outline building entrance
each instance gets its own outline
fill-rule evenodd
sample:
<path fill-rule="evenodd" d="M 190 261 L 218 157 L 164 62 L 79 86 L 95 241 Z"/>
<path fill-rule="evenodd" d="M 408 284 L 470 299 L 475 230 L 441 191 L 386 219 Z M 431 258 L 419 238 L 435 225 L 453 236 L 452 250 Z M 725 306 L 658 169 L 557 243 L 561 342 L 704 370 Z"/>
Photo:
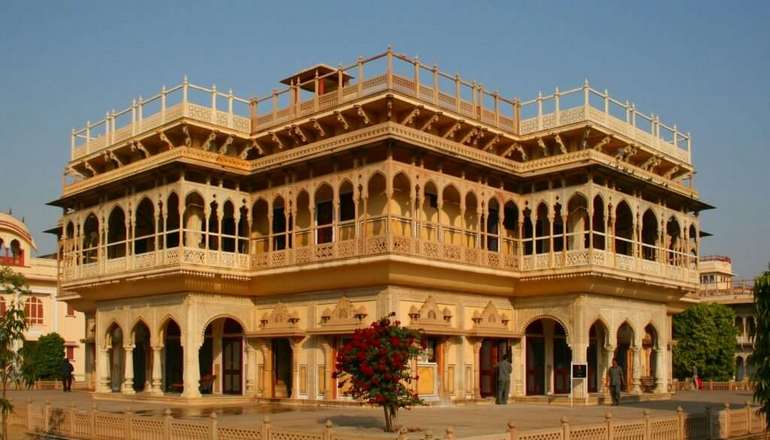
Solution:
<path fill-rule="evenodd" d="M 510 351 L 510 341 L 503 339 L 483 339 L 481 349 L 479 355 L 479 380 L 481 397 L 492 397 L 496 395 L 497 387 L 497 365 Z"/>
<path fill-rule="evenodd" d="M 273 396 L 277 398 L 287 398 L 291 396 L 293 383 L 292 382 L 292 350 L 288 339 L 284 338 L 276 338 L 272 340 L 272 348 L 274 368 L 274 385 Z"/>

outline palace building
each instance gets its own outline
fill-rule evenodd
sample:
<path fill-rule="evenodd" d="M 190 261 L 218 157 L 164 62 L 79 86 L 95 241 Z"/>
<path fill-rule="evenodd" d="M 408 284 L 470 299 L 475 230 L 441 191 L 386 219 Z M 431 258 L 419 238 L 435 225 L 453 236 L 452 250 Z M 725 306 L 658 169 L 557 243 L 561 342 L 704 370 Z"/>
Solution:
<path fill-rule="evenodd" d="M 671 316 L 683 308 L 683 297 L 698 288 L 699 211 L 708 208 L 693 187 L 690 135 L 586 83 L 526 100 L 507 96 L 389 49 L 346 66 L 313 65 L 281 81 L 284 86 L 261 98 L 239 98 L 230 91 L 183 82 L 72 132 L 71 155 L 61 196 L 53 204 L 62 208 L 60 249 L 62 297 L 94 320 L 88 349 L 95 355 L 96 392 L 195 399 L 237 394 L 246 398 L 330 401 L 349 399 L 332 378 L 336 350 L 352 332 L 393 311 L 403 324 L 423 330 L 429 344 L 413 367 L 420 376 L 415 389 L 425 400 L 464 401 L 494 396 L 496 361 L 509 352 L 512 356 L 511 396 L 522 400 L 570 393 L 570 362 L 587 364 L 587 379 L 574 382 L 576 396 L 596 401 L 604 397 L 606 370 L 614 357 L 628 373 L 628 393 L 666 395 L 671 375 Z"/>
<path fill-rule="evenodd" d="M 53 333 L 59 334 L 65 342 L 64 355 L 74 366 L 73 376 L 77 387 L 79 382 L 86 386 L 90 378 L 87 374 L 88 369 L 84 343 L 85 325 L 85 318 L 83 313 L 76 311 L 72 304 L 61 301 L 57 298 L 58 286 L 58 268 L 56 255 L 37 256 L 33 255 L 37 247 L 32 235 L 24 222 L 10 214 L 0 213 L 0 267 L 7 267 L 26 278 L 28 294 L 13 296 L 3 292 L 0 296 L 0 313 L 4 314 L 13 301 L 23 308 L 26 316 L 27 328 L 24 332 L 24 345 L 35 345 L 41 336 Z"/>
<path fill-rule="evenodd" d="M 725 305 L 731 308 L 736 313 L 735 324 L 737 330 L 736 343 L 734 380 L 739 381 L 748 380 L 750 373 L 748 360 L 753 352 L 756 329 L 756 318 L 754 314 L 754 279 L 740 279 L 736 280 L 733 274 L 731 258 L 726 256 L 712 255 L 702 257 L 699 264 L 700 278 L 700 285 L 696 295 L 701 302 L 716 303 Z"/>

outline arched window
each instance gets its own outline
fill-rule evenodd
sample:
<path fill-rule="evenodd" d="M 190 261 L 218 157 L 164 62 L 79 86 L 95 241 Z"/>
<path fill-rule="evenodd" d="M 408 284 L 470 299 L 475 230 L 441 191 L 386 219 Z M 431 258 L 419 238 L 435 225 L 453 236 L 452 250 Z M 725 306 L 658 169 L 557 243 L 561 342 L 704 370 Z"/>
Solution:
<path fill-rule="evenodd" d="M 43 312 L 43 303 L 39 298 L 35 297 L 31 297 L 26 300 L 25 305 L 25 314 L 27 323 L 31 325 L 39 324 L 43 324 L 44 315 Z"/>

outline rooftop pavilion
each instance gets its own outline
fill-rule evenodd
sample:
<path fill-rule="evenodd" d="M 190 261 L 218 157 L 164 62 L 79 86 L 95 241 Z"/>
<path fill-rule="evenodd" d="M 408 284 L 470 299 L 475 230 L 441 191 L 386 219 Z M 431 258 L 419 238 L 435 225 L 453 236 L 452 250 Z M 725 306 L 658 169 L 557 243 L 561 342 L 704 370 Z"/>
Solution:
<path fill-rule="evenodd" d="M 69 174 L 90 177 L 96 174 L 96 164 L 101 160 L 122 162 L 120 148 L 133 152 L 141 150 L 141 138 L 156 135 L 163 139 L 165 130 L 179 122 L 204 125 L 222 134 L 248 142 L 263 156 L 269 150 L 262 145 L 271 144 L 279 151 L 288 145 L 282 138 L 298 139 L 295 146 L 309 142 L 305 126 L 323 132 L 323 118 L 335 118 L 346 126 L 345 112 L 351 112 L 368 122 L 377 101 L 398 99 L 414 107 L 400 123 L 410 125 L 420 111 L 431 116 L 429 124 L 448 126 L 445 138 L 451 138 L 466 126 L 472 131 L 463 140 L 488 153 L 496 154 L 512 162 L 525 162 L 533 157 L 533 150 L 553 148 L 566 152 L 560 133 L 564 130 L 585 128 L 584 147 L 589 136 L 601 135 L 598 148 L 624 162 L 634 156 L 640 173 L 657 170 L 656 174 L 683 184 L 695 195 L 692 185 L 691 136 L 679 130 L 676 125 L 663 123 L 657 114 L 640 112 L 633 103 L 610 96 L 608 91 L 595 88 L 587 81 L 575 88 L 559 89 L 526 100 L 494 91 L 477 82 L 441 71 L 437 66 L 424 64 L 417 58 L 388 50 L 367 58 L 360 57 L 352 64 L 335 67 L 321 64 L 303 70 L 282 80 L 283 87 L 263 96 L 248 98 L 238 97 L 230 90 L 225 92 L 215 86 L 207 87 L 191 84 L 185 76 L 181 84 L 167 88 L 148 98 L 138 97 L 124 110 L 107 112 L 104 118 L 72 131 Z"/>

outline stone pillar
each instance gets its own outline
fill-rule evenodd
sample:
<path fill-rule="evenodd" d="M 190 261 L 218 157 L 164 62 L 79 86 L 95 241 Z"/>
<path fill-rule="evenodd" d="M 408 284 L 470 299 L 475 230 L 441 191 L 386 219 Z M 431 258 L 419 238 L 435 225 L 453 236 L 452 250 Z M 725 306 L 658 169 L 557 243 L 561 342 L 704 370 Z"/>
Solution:
<path fill-rule="evenodd" d="M 665 369 L 665 358 L 666 350 L 655 347 L 653 348 L 655 355 L 655 393 L 664 393 L 667 391 L 667 387 Z"/>
<path fill-rule="evenodd" d="M 601 376 L 598 378 L 600 382 L 601 386 L 601 391 L 604 395 L 607 402 L 610 397 L 610 390 L 608 378 L 608 371 L 612 363 L 613 358 L 615 354 L 616 347 L 612 345 L 606 345 L 602 348 L 604 349 L 603 356 L 603 360 L 604 360 L 601 372 Z"/>
<path fill-rule="evenodd" d="M 255 396 L 257 393 L 257 381 L 256 350 L 250 342 L 247 340 L 245 341 L 246 347 L 246 394 L 250 396 Z"/>
<path fill-rule="evenodd" d="M 513 375 L 511 383 L 511 390 L 512 396 L 525 396 L 524 381 L 524 375 L 526 367 L 525 351 L 524 348 L 525 339 L 521 338 L 518 343 L 514 343 L 511 348 L 512 352 L 512 369 Z"/>
<path fill-rule="evenodd" d="M 97 351 L 97 360 L 96 358 L 98 376 L 97 387 L 97 392 L 101 392 L 105 393 L 111 392 L 110 363 L 110 348 L 100 348 Z"/>
<path fill-rule="evenodd" d="M 133 353 L 134 345 L 124 346 L 125 357 L 124 360 L 124 380 L 122 385 L 121 393 L 128 395 L 136 394 L 133 387 L 134 384 L 133 379 L 134 368 L 133 367 Z"/>
<path fill-rule="evenodd" d="M 186 343 L 182 346 L 184 367 L 183 368 L 183 391 L 181 396 L 185 398 L 198 398 L 201 396 L 199 388 L 200 384 L 200 369 L 198 357 L 199 349 L 201 344 L 198 335 L 185 335 L 190 332 L 183 329 L 183 338 Z"/>
<path fill-rule="evenodd" d="M 264 398 L 273 398 L 273 359 L 270 340 L 266 339 L 259 345 L 262 353 L 263 359 L 262 396 Z"/>
<path fill-rule="evenodd" d="M 481 399 L 480 388 L 480 352 L 482 345 L 482 338 L 475 338 L 471 341 L 473 349 L 474 357 L 472 361 L 473 367 L 473 393 L 474 399 Z"/>
<path fill-rule="evenodd" d="M 150 390 L 152 394 L 157 395 L 162 395 L 162 367 L 161 358 L 162 354 L 163 346 L 152 346 L 152 365 L 151 386 Z"/>
<path fill-rule="evenodd" d="M 574 344 L 570 347 L 572 355 L 572 361 L 576 363 L 580 363 L 587 364 L 587 352 L 588 344 L 582 343 L 572 343 Z M 578 379 L 571 383 L 569 385 L 572 390 L 574 399 L 586 399 L 588 394 L 587 385 L 587 378 L 584 379 Z"/>
<path fill-rule="evenodd" d="M 300 380 L 299 375 L 299 366 L 300 362 L 299 360 L 302 344 L 305 339 L 304 337 L 289 338 L 292 354 L 292 385 L 290 399 L 298 399 L 299 397 Z"/>
<path fill-rule="evenodd" d="M 335 367 L 335 361 L 331 342 L 326 338 L 321 339 L 321 345 L 324 355 L 324 382 L 325 386 L 323 399 L 330 401 L 333 400 L 333 388 L 335 385 L 333 382 L 332 373 Z"/>
<path fill-rule="evenodd" d="M 637 394 L 641 394 L 641 352 L 640 345 L 636 345 L 630 348 L 633 354 L 633 359 L 632 366 L 633 370 L 632 385 L 632 393 Z"/>
<path fill-rule="evenodd" d="M 222 343 L 224 319 L 220 319 L 211 324 L 212 332 L 212 374 L 218 379 L 222 378 L 223 368 Z M 213 385 L 212 390 L 212 394 L 222 394 L 221 380 L 216 380 Z"/>

